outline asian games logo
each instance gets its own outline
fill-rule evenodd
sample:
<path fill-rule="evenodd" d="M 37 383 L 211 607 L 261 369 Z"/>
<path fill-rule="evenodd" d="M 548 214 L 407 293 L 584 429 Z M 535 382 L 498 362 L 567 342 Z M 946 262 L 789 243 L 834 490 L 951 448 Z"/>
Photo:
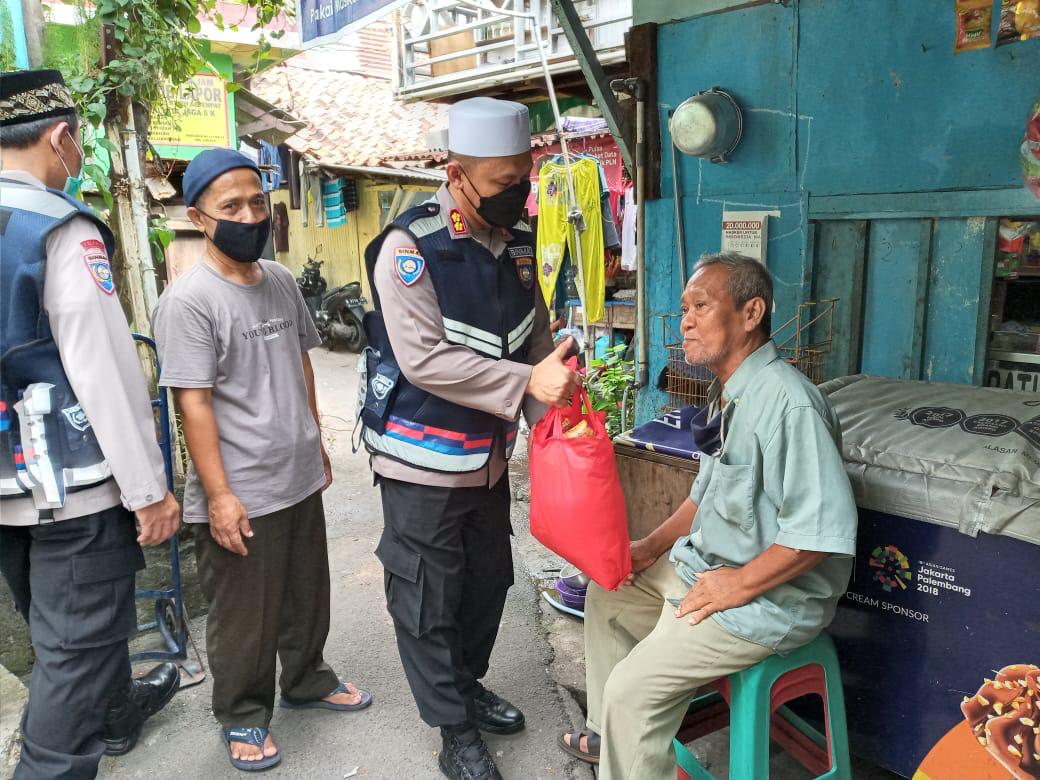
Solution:
<path fill-rule="evenodd" d="M 908 558 L 894 545 L 875 547 L 871 554 L 869 565 L 874 571 L 873 579 L 880 584 L 885 591 L 890 593 L 897 587 L 905 591 L 913 576 Z"/>

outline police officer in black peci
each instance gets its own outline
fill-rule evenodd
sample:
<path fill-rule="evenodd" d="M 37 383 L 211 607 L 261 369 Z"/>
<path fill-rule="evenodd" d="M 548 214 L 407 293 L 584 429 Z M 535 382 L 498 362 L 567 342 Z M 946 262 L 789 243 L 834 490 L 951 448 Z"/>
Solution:
<path fill-rule="evenodd" d="M 553 349 L 546 304 L 539 290 L 531 230 L 520 220 L 530 191 L 531 153 L 528 109 L 520 103 L 478 97 L 455 104 L 449 115 L 447 182 L 431 201 L 403 213 L 366 250 L 366 261 L 377 310 L 364 318 L 370 345 L 363 360 L 364 383 L 363 436 L 382 495 L 385 528 L 376 552 L 384 567 L 388 609 L 393 619 L 402 663 L 423 721 L 442 730 L 441 773 L 457 780 L 499 780 L 501 776 L 480 733 L 511 734 L 525 727 L 522 711 L 480 683 L 488 669 L 513 572 L 507 461 L 515 446 L 521 411 L 531 425 L 543 415 L 547 404 L 564 406 L 579 385 L 579 377 L 564 364 L 572 339 Z"/>
<path fill-rule="evenodd" d="M 114 285 L 110 263 L 114 236 L 86 205 L 76 199 L 83 161 L 79 123 L 71 96 L 57 70 L 0 73 L 0 484 L 0 568 L 13 593 L 15 606 L 29 623 L 36 659 L 22 723 L 22 749 L 14 780 L 94 779 L 102 754 L 124 754 L 136 744 L 143 722 L 167 703 L 179 686 L 178 667 L 167 662 L 132 682 L 127 640 L 136 629 L 135 572 L 145 566 L 141 545 L 156 545 L 169 539 L 179 526 L 180 509 L 167 484 L 144 375 Z"/>

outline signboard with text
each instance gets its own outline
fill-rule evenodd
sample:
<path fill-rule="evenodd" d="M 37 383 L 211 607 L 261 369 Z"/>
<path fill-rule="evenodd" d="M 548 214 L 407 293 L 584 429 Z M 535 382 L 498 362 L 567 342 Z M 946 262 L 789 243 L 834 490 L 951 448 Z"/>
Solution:
<path fill-rule="evenodd" d="M 765 263 L 766 259 L 768 239 L 768 212 L 751 212 L 723 211 L 721 251 L 726 252 L 736 252 Z"/>
<path fill-rule="evenodd" d="M 200 148 L 233 146 L 229 122 L 229 98 L 225 82 L 221 76 L 210 73 L 200 73 L 179 88 L 167 106 L 160 106 L 153 113 L 149 139 L 156 145 L 176 149 L 196 150 Z M 175 153 L 171 156 L 181 156 Z"/>
<path fill-rule="evenodd" d="M 297 19 L 300 30 L 300 38 L 304 48 L 333 41 L 370 23 L 404 5 L 408 0 L 298 0 Z"/>

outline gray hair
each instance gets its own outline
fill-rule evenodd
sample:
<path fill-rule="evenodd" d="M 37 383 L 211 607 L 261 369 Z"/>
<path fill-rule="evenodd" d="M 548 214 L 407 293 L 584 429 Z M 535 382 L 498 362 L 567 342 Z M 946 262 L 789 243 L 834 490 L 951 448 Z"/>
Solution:
<path fill-rule="evenodd" d="M 737 252 L 724 252 L 702 255 L 695 265 L 694 273 L 704 268 L 717 265 L 725 267 L 729 272 L 726 289 L 738 309 L 754 298 L 763 298 L 765 305 L 765 311 L 760 327 L 768 335 L 771 331 L 771 315 L 773 308 L 773 282 L 771 274 L 764 263 Z"/>

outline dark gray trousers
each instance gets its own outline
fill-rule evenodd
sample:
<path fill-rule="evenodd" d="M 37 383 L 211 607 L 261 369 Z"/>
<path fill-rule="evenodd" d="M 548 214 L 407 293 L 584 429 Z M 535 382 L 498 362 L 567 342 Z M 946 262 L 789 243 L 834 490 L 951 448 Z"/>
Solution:
<path fill-rule="evenodd" d="M 385 528 L 376 552 L 384 567 L 388 610 L 393 619 L 401 661 L 422 719 L 431 726 L 449 726 L 472 720 L 476 683 L 486 674 L 513 574 L 509 519 L 510 497 L 508 475 L 504 475 L 495 488 L 440 488 L 380 478 Z"/>
<path fill-rule="evenodd" d="M 54 523 L 24 527 L 0 526 L 0 568 L 14 595 L 15 605 L 29 624 L 36 658 L 29 689 L 29 701 L 22 719 L 22 757 L 14 773 L 15 780 L 78 780 L 95 778 L 104 747 L 101 738 L 105 711 L 113 697 L 125 696 L 131 675 L 127 639 L 137 629 L 134 600 L 135 572 L 145 566 L 132 514 L 118 506 L 99 513 Z"/>
<path fill-rule="evenodd" d="M 325 698 L 340 684 L 336 674 L 324 661 L 323 652 L 330 626 L 330 582 L 325 520 L 321 492 L 317 492 L 294 506 L 249 520 L 255 537 L 245 540 L 249 555 L 242 557 L 223 548 L 213 539 L 208 524 L 195 524 L 197 562 L 202 588 L 211 608 L 207 620 L 207 654 L 213 680 L 212 709 L 217 720 L 225 727 L 268 727 L 273 714 L 276 679 L 276 657 L 281 659 L 282 671 L 278 684 L 283 695 L 296 702 Z"/>

